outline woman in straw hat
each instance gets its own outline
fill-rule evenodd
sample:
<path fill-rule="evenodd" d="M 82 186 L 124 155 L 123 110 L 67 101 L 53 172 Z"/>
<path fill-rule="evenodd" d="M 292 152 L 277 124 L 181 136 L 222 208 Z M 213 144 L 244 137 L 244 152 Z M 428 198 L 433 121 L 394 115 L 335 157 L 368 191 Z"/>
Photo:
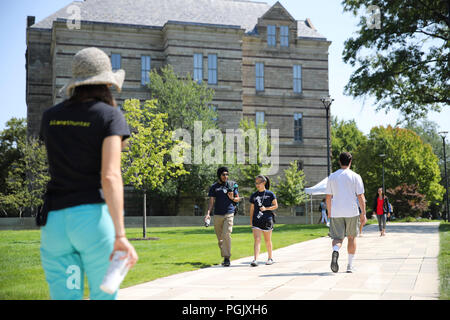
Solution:
<path fill-rule="evenodd" d="M 88 279 L 91 299 L 115 299 L 118 293 L 109 294 L 102 291 L 100 287 L 114 252 L 125 250 L 129 268 L 133 266 L 138 258 L 135 250 L 126 238 L 123 214 L 123 187 L 120 164 L 120 154 L 130 133 L 124 117 L 117 108 L 109 87 L 114 86 L 120 92 L 125 76 L 124 70 L 112 71 L 110 59 L 104 52 L 96 48 L 87 48 L 78 52 L 74 57 L 72 67 L 73 76 L 69 83 L 61 89 L 68 97 L 65 101 L 50 108 L 44 112 L 41 124 L 40 137 L 46 144 L 51 179 L 48 184 L 43 209 L 37 217 L 37 222 L 41 227 L 41 259 L 52 299 L 83 299 L 84 271 Z"/>

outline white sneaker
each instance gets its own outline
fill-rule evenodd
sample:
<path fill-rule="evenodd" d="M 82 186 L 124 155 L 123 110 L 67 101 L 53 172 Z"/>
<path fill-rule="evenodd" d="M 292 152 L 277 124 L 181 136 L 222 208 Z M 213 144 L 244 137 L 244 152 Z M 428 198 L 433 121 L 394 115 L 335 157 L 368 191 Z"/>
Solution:
<path fill-rule="evenodd" d="M 355 266 L 349 265 L 347 265 L 347 273 L 352 273 L 356 271 L 357 270 L 353 267 Z"/>
<path fill-rule="evenodd" d="M 258 265 L 256 261 L 257 260 L 253 260 L 250 265 L 253 267 L 256 267 Z"/>
<path fill-rule="evenodd" d="M 272 265 L 274 263 L 273 259 L 268 259 L 268 262 L 267 260 L 266 265 Z"/>

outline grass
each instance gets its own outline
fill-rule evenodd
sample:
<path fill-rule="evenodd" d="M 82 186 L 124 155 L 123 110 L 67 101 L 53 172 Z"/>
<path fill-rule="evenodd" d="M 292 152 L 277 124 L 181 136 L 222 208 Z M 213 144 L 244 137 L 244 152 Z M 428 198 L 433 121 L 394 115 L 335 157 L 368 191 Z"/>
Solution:
<path fill-rule="evenodd" d="M 439 227 L 440 241 L 440 250 L 438 258 L 438 263 L 440 282 L 440 300 L 450 300 L 450 238 L 450 223 L 446 222 L 441 222 Z"/>
<path fill-rule="evenodd" d="M 129 273 L 120 288 L 123 288 L 177 273 L 194 270 L 218 264 L 222 262 L 217 244 L 217 240 L 213 228 L 195 227 L 174 227 L 170 228 L 148 228 L 148 237 L 160 237 L 158 241 L 131 241 L 139 256 L 139 261 Z M 0 231 L 0 300 L 38 300 L 50 298 L 48 288 L 40 261 L 40 230 L 22 230 L 20 231 Z M 328 235 L 328 228 L 324 225 L 281 225 L 276 225 L 272 238 L 274 250 L 283 247 L 296 243 Z M 232 260 L 253 255 L 253 237 L 249 226 L 234 226 L 232 236 Z M 129 228 L 126 235 L 130 238 L 137 238 L 142 237 L 142 230 L 138 228 Z M 87 283 L 85 278 L 85 298 L 89 295 Z M 265 252 L 265 246 L 262 242 L 261 252 Z"/>

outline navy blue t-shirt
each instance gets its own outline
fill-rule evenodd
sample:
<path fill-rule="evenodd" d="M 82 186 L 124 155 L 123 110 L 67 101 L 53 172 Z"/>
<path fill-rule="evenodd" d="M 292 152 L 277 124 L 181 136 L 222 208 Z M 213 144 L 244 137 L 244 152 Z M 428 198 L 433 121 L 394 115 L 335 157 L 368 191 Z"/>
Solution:
<path fill-rule="evenodd" d="M 89 101 L 81 103 L 71 103 L 63 102 L 48 109 L 43 113 L 40 132 L 40 139 L 46 144 L 49 166 L 50 180 L 47 186 L 47 193 L 50 199 L 49 210 L 57 210 L 82 204 L 101 203 L 105 201 L 101 188 L 101 165 L 103 140 L 108 136 L 117 135 L 122 136 L 123 140 L 130 136 L 129 128 L 123 115 L 119 109 L 99 101 Z"/>
<path fill-rule="evenodd" d="M 214 212 L 215 215 L 223 215 L 235 212 L 235 207 L 234 203 L 228 196 L 227 192 L 233 192 L 233 186 L 231 182 L 223 183 L 216 182 L 210 187 L 208 195 L 210 197 L 215 197 L 215 201 Z"/>
<path fill-rule="evenodd" d="M 259 213 L 261 207 L 271 207 L 273 200 L 277 198 L 273 192 L 269 190 L 266 190 L 262 192 L 257 191 L 253 193 L 250 197 L 249 202 L 253 204 L 254 204 L 254 208 L 253 217 Z M 267 210 L 261 213 L 265 214 L 263 215 L 269 215 L 271 218 L 273 213 L 271 210 Z"/>

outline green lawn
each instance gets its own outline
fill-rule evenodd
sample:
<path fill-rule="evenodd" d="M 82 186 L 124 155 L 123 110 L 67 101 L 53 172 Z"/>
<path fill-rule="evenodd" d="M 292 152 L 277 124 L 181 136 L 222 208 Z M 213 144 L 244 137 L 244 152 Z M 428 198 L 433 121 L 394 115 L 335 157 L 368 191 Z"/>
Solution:
<path fill-rule="evenodd" d="M 217 240 L 213 228 L 195 227 L 175 227 L 171 228 L 151 228 L 147 229 L 149 237 L 160 237 L 158 241 L 132 241 L 139 256 L 139 261 L 129 273 L 120 288 L 123 288 L 173 274 L 202 268 L 221 263 L 222 259 L 217 244 Z M 49 293 L 43 270 L 40 263 L 39 247 L 40 243 L 40 230 L 35 230 L 25 231 L 0 231 L 0 300 L 50 299 Z M 328 235 L 328 228 L 324 225 L 281 225 L 277 225 L 273 234 L 273 244 L 274 249 Z M 253 255 L 253 237 L 249 226 L 234 226 L 232 237 L 232 260 Z M 138 228 L 127 229 L 127 237 L 132 238 L 138 238 L 142 236 L 142 230 Z M 88 297 L 87 281 L 85 281 L 85 296 Z M 265 253 L 265 246 L 262 242 L 261 251 Z"/>
<path fill-rule="evenodd" d="M 450 223 L 441 222 L 439 227 L 440 239 L 440 251 L 438 261 L 439 272 L 440 278 L 440 299 L 445 300 L 450 300 Z"/>

